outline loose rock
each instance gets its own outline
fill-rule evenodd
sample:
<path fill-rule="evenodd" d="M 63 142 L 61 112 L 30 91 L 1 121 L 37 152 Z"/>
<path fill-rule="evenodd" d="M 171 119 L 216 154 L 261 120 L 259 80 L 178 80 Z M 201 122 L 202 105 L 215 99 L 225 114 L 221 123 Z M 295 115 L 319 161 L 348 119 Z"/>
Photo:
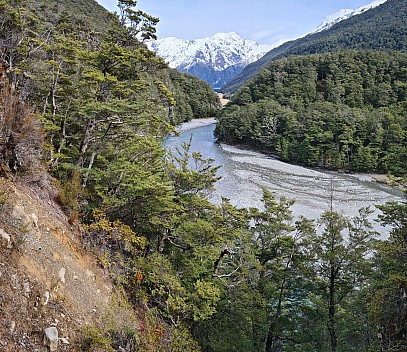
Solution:
<path fill-rule="evenodd" d="M 63 267 L 62 267 L 59 272 L 58 275 L 59 279 L 61 282 L 61 283 L 65 284 L 65 275 L 66 269 Z"/>
<path fill-rule="evenodd" d="M 31 216 L 32 219 L 35 227 L 38 229 L 38 218 L 36 214 L 34 213 L 32 213 Z"/>
<path fill-rule="evenodd" d="M 41 300 L 42 304 L 42 305 L 46 306 L 47 305 L 49 301 L 50 295 L 49 291 L 46 291 L 43 295 Z"/>
<path fill-rule="evenodd" d="M 69 339 L 62 337 L 64 338 L 60 338 L 60 341 L 64 344 L 68 344 L 69 345 L 70 344 L 68 340 Z"/>
<path fill-rule="evenodd" d="M 0 238 L 7 242 L 7 247 L 8 249 L 12 249 L 12 247 L 11 236 L 4 231 L 4 230 L 0 228 Z"/>
<path fill-rule="evenodd" d="M 17 322 L 13 321 L 12 320 L 9 332 L 11 335 L 13 334 L 15 329 L 16 323 Z"/>
<path fill-rule="evenodd" d="M 50 327 L 45 329 L 44 334 L 43 344 L 48 347 L 51 352 L 56 351 L 57 351 L 58 347 L 58 331 L 56 327 Z"/>

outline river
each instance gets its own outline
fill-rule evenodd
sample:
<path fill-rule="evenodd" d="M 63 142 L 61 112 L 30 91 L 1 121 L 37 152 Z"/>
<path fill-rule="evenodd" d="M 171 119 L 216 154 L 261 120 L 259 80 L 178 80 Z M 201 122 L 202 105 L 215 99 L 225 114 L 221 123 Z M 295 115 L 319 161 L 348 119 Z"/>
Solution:
<path fill-rule="evenodd" d="M 221 179 L 215 183 L 215 190 L 208 196 L 213 203 L 219 203 L 222 197 L 228 198 L 232 204 L 241 207 L 255 207 L 262 208 L 261 198 L 262 194 L 261 187 L 265 187 L 272 191 L 277 198 L 282 196 L 295 200 L 292 210 L 295 217 L 302 215 L 308 218 L 316 219 L 325 211 L 330 209 L 331 199 L 333 210 L 348 216 L 357 215 L 360 208 L 370 206 L 375 212 L 370 217 L 375 229 L 385 238 L 388 231 L 374 221 L 380 211 L 374 206 L 393 200 L 397 201 L 402 200 L 403 195 L 401 191 L 395 188 L 369 181 L 370 177 L 366 175 L 345 174 L 322 170 L 318 170 L 282 162 L 264 154 L 252 151 L 244 150 L 228 145 L 216 143 L 213 133 L 216 125 L 213 119 L 182 124 L 180 135 L 168 137 L 165 143 L 165 147 L 173 149 L 184 142 L 188 142 L 192 134 L 192 142 L 191 151 L 200 152 L 204 158 L 214 158 L 214 165 L 221 166 L 218 173 Z"/>

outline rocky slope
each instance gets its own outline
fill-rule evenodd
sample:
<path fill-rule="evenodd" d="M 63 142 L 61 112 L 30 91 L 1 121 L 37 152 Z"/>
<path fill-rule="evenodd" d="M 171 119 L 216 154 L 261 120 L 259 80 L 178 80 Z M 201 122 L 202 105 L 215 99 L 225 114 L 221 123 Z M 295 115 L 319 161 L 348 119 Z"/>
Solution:
<path fill-rule="evenodd" d="M 41 187 L 23 182 L 14 183 L 4 178 L 0 178 L 1 207 L 0 212 L 0 351 L 41 351 L 50 349 L 43 346 L 44 329 L 55 326 L 59 333 L 59 344 L 58 351 L 79 351 L 78 339 L 81 335 L 83 327 L 89 324 L 96 324 L 103 316 L 111 298 L 111 284 L 109 279 L 97 263 L 96 258 L 86 252 L 80 244 L 81 231 L 77 225 L 68 223 L 68 219 L 54 199 L 55 193 L 49 186 Z"/>

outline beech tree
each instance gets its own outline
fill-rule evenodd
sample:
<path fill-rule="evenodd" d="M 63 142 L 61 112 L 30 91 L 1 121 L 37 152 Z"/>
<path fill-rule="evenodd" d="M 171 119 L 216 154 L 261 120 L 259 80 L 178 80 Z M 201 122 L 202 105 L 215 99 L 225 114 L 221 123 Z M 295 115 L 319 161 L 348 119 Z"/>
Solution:
<path fill-rule="evenodd" d="M 407 201 L 400 202 L 390 202 L 377 207 L 383 212 L 379 217 L 382 224 L 391 226 L 390 237 L 386 240 L 378 243 L 375 258 L 375 264 L 377 268 L 368 292 L 368 305 L 370 317 L 377 328 L 376 333 L 378 345 L 382 351 L 401 351 L 405 350 L 407 343 L 407 333 L 406 329 L 407 325 L 407 277 L 405 268 L 407 264 Z"/>
<path fill-rule="evenodd" d="M 344 309 L 344 302 L 354 291 L 359 290 L 366 284 L 367 279 L 371 273 L 371 262 L 367 255 L 373 250 L 373 240 L 376 234 L 371 230 L 372 226 L 366 218 L 371 211 L 367 209 L 361 209 L 358 216 L 349 219 L 333 211 L 324 212 L 319 221 L 321 227 L 312 238 L 313 268 L 315 275 L 313 279 L 315 287 L 315 293 L 321 297 L 324 307 L 324 319 L 329 336 L 330 351 L 335 352 L 344 347 L 339 337 L 342 333 L 343 327 L 339 326 L 338 320 L 338 309 Z"/>
<path fill-rule="evenodd" d="M 294 223 L 290 208 L 294 202 L 281 197 L 278 202 L 269 190 L 263 188 L 263 195 L 264 211 L 252 210 L 251 215 L 254 222 L 252 232 L 256 256 L 259 262 L 259 268 L 257 289 L 264 302 L 265 317 L 262 323 L 265 334 L 262 341 L 258 341 L 258 347 L 267 352 L 278 351 L 286 348 L 295 341 L 299 339 L 295 332 L 300 330 L 302 310 L 307 298 L 307 281 L 305 271 L 308 253 L 309 239 L 314 230 L 311 221 L 301 218 Z"/>
<path fill-rule="evenodd" d="M 118 6 L 120 10 L 120 20 L 123 25 L 128 25 L 131 32 L 134 37 L 138 37 L 143 41 L 150 39 L 157 39 L 156 34 L 156 29 L 155 27 L 159 21 L 159 19 L 148 14 L 140 10 L 135 9 L 137 5 L 137 1 L 133 0 L 118 0 Z"/>

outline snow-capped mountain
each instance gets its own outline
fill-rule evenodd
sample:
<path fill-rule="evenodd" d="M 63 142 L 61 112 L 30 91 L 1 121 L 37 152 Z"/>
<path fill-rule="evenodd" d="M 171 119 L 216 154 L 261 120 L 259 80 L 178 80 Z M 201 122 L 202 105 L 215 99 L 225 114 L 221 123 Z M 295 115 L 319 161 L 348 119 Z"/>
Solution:
<path fill-rule="evenodd" d="M 146 43 L 150 50 L 154 51 L 168 62 L 170 67 L 178 69 L 179 71 L 188 73 L 196 76 L 208 82 L 215 89 L 220 88 L 238 74 L 249 64 L 261 58 L 268 52 L 278 45 L 273 45 L 259 44 L 253 41 L 244 39 L 234 32 L 228 33 L 218 33 L 213 36 L 194 40 L 184 40 L 173 37 L 162 38 L 154 41 L 150 41 Z M 369 4 L 356 9 L 343 9 L 325 18 L 321 25 L 309 33 L 304 34 L 304 36 L 326 30 L 339 22 L 383 4 L 386 0 L 375 0 Z"/>
<path fill-rule="evenodd" d="M 380 5 L 388 0 L 376 0 L 369 4 L 356 9 L 343 9 L 333 14 L 326 17 L 323 21 L 316 29 L 309 33 L 310 34 L 320 32 L 327 29 L 340 22 L 353 16 L 360 14 L 364 12 Z"/>
<path fill-rule="evenodd" d="M 253 41 L 241 38 L 236 32 L 230 33 L 218 33 L 211 37 L 193 40 L 184 40 L 173 37 L 162 38 L 155 41 L 151 41 L 147 43 L 148 47 L 162 57 L 168 62 L 170 67 L 175 68 L 183 72 L 189 73 L 197 76 L 211 84 L 215 88 L 219 88 L 228 81 L 235 75 L 241 72 L 246 65 L 257 60 L 274 47 L 271 45 L 261 45 Z"/>

